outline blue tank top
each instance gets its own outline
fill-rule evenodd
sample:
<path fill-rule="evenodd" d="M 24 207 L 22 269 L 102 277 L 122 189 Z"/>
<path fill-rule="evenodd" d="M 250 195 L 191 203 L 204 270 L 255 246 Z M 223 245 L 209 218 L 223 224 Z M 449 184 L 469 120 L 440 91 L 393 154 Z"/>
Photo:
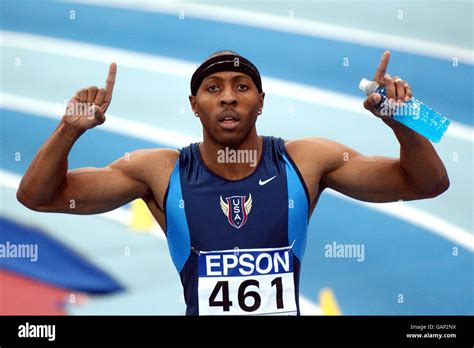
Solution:
<path fill-rule="evenodd" d="M 301 175 L 285 149 L 284 142 L 281 138 L 264 137 L 261 157 L 253 173 L 243 179 L 232 181 L 219 176 L 208 169 L 201 158 L 198 142 L 180 150 L 179 158 L 172 172 L 164 201 L 166 222 L 166 235 L 171 256 L 183 284 L 187 315 L 259 315 L 266 314 L 299 315 L 299 282 L 300 268 L 306 243 L 309 205 L 309 195 Z M 229 162 L 239 160 L 237 156 L 227 158 Z"/>

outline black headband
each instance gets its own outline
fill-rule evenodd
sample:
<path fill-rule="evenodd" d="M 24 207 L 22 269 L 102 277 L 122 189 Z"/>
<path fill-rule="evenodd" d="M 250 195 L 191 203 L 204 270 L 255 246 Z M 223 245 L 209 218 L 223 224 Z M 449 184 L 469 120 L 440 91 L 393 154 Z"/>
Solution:
<path fill-rule="evenodd" d="M 245 58 L 238 55 L 231 54 L 227 55 L 220 55 L 207 60 L 199 66 L 192 76 L 190 85 L 191 89 L 191 94 L 195 96 L 201 84 L 206 77 L 214 73 L 224 71 L 230 71 L 241 72 L 251 77 L 256 86 L 259 93 L 262 93 L 262 86 L 260 74 L 255 65 Z"/>

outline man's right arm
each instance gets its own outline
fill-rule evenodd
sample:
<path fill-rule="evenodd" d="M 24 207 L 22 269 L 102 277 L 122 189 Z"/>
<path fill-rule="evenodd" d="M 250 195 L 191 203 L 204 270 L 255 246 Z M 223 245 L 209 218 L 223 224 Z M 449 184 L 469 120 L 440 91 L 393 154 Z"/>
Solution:
<path fill-rule="evenodd" d="M 161 157 L 166 162 L 168 153 L 164 150 L 141 150 L 131 153 L 128 159 L 120 159 L 105 168 L 85 168 L 69 171 L 67 157 L 75 141 L 86 131 L 105 122 L 105 113 L 111 102 L 117 67 L 113 62 L 110 66 L 105 88 L 91 87 L 77 91 L 69 102 L 65 115 L 57 128 L 38 152 L 30 165 L 21 182 L 17 192 L 17 199 L 28 208 L 39 211 L 48 212 L 59 212 L 77 214 L 90 214 L 106 212 L 145 195 L 149 189 L 149 179 L 146 175 L 146 168 L 154 159 L 160 161 Z"/>
<path fill-rule="evenodd" d="M 148 191 L 148 184 L 140 178 L 140 168 L 144 158 L 150 150 L 139 150 L 131 153 L 130 157 L 134 161 L 128 161 L 124 158 L 118 160 L 104 168 L 81 168 L 76 170 L 68 171 L 67 156 L 74 143 L 83 132 L 79 129 L 62 122 L 38 152 L 24 176 L 17 192 L 17 198 L 22 204 L 31 209 L 44 212 L 58 212 L 76 214 L 91 214 L 100 213 L 112 210 L 135 199 L 143 196 Z"/>

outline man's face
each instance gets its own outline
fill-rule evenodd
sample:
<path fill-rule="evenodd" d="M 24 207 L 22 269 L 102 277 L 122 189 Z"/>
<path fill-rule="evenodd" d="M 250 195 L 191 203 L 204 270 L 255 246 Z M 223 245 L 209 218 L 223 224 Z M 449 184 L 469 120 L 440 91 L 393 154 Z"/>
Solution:
<path fill-rule="evenodd" d="M 198 113 L 205 132 L 216 142 L 224 146 L 234 147 L 243 142 L 255 125 L 259 110 L 263 107 L 263 101 L 264 95 L 259 93 L 253 81 L 249 76 L 239 72 L 219 72 L 208 76 L 204 79 L 197 92 L 196 96 L 190 96 L 191 105 L 194 111 Z"/>

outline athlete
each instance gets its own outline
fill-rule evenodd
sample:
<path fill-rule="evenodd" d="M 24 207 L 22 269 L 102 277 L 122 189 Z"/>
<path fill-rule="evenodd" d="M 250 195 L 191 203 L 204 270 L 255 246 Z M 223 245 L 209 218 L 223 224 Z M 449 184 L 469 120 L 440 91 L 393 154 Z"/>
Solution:
<path fill-rule="evenodd" d="M 166 235 L 171 256 L 183 284 L 187 315 L 266 314 L 299 315 L 299 275 L 305 247 L 308 221 L 324 189 L 330 188 L 356 199 L 371 202 L 387 202 L 412 200 L 436 197 L 448 189 L 449 181 L 445 167 L 429 141 L 380 111 L 381 95 L 374 93 L 365 100 L 364 106 L 393 130 L 400 144 L 400 158 L 394 158 L 363 155 L 353 149 L 331 140 L 319 137 L 287 141 L 257 134 L 256 122 L 263 109 L 265 96 L 259 71 L 249 60 L 232 51 L 219 51 L 203 62 L 192 76 L 190 102 L 193 111 L 202 123 L 203 141 L 179 150 L 167 149 L 137 150 L 103 168 L 84 168 L 68 171 L 68 155 L 75 141 L 86 131 L 104 123 L 106 111 L 111 102 L 117 68 L 114 62 L 110 66 L 105 88 L 90 87 L 76 92 L 57 128 L 39 150 L 25 174 L 17 191 L 17 198 L 25 206 L 36 211 L 78 214 L 96 214 L 110 211 L 136 199 L 143 199 Z M 373 79 L 386 87 L 389 99 L 398 106 L 413 95 L 407 81 L 385 74 L 390 56 L 388 51 L 383 54 Z"/>

